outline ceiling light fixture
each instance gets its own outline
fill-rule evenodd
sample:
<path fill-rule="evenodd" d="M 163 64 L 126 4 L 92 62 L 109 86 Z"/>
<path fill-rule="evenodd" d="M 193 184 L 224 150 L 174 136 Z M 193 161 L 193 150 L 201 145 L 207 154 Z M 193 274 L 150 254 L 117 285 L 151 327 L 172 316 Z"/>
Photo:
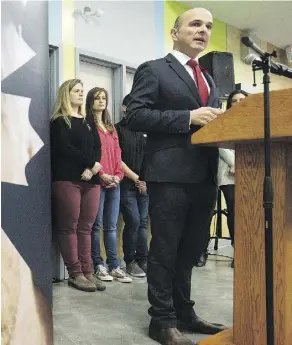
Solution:
<path fill-rule="evenodd" d="M 100 9 L 95 10 L 97 11 L 92 11 L 91 7 L 87 6 L 85 6 L 82 10 L 78 9 L 75 10 L 73 14 L 76 18 L 76 16 L 81 16 L 86 22 L 90 22 L 92 19 L 100 17 L 104 14 L 104 13 L 105 12 Z"/>

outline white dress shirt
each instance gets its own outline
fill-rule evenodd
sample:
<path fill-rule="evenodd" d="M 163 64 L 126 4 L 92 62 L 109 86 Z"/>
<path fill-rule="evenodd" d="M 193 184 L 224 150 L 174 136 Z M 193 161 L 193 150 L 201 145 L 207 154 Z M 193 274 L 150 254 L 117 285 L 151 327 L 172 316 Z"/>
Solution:
<path fill-rule="evenodd" d="M 183 53 L 176 50 L 173 50 L 171 53 L 184 67 L 194 81 L 196 83 L 193 72 L 193 70 L 187 63 L 191 58 L 186 55 Z M 208 89 L 209 94 L 210 92 L 210 87 L 203 73 L 202 74 L 203 78 Z M 198 59 L 193 59 L 197 62 L 198 62 Z"/>
<path fill-rule="evenodd" d="M 194 81 L 196 83 L 193 72 L 193 70 L 187 63 L 191 58 L 186 55 L 183 53 L 176 50 L 173 50 L 171 53 L 184 67 Z M 207 85 L 208 92 L 210 95 L 210 87 L 203 73 L 202 74 L 202 75 L 206 85 Z M 189 125 L 191 125 L 191 110 L 190 112 L 190 116 Z M 197 59 L 193 59 L 197 62 L 199 61 Z"/>

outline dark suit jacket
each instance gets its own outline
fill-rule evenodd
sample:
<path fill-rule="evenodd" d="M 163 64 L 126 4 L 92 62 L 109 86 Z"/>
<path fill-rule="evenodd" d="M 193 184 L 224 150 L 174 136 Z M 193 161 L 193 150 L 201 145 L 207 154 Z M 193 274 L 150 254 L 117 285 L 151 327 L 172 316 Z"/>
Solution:
<path fill-rule="evenodd" d="M 203 147 L 191 144 L 191 135 L 201 127 L 197 126 L 189 126 L 190 116 L 190 111 L 202 107 L 201 100 L 195 83 L 184 67 L 171 53 L 164 58 L 147 62 L 139 66 L 135 74 L 131 95 L 131 100 L 127 107 L 127 117 L 128 125 L 131 130 L 147 132 L 147 144 L 143 167 L 143 179 L 147 181 L 158 182 L 197 183 L 212 175 L 215 181 L 217 175 L 218 157 L 218 149 Z M 211 77 L 204 72 L 205 77 L 210 87 L 208 106 L 213 107 L 218 107 L 218 97 L 215 85 Z"/>

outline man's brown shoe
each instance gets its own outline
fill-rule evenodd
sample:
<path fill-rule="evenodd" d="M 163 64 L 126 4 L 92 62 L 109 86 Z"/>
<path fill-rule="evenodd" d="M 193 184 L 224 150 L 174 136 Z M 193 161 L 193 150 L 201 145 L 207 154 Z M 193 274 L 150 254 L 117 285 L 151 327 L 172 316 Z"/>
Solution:
<path fill-rule="evenodd" d="M 150 326 L 149 329 L 149 337 L 163 345 L 195 345 L 194 343 L 180 333 L 177 328 L 158 329 Z"/>
<path fill-rule="evenodd" d="M 191 323 L 186 323 L 179 320 L 178 321 L 178 329 L 183 332 L 187 332 L 205 334 L 213 335 L 218 333 L 226 329 L 227 329 L 227 327 L 221 324 L 214 323 L 210 323 L 197 316 Z"/>

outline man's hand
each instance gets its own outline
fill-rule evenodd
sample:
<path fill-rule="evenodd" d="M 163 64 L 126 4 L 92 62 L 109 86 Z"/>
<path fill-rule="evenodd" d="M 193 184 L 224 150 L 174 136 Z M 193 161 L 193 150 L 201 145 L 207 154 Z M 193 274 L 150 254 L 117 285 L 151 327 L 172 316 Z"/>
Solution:
<path fill-rule="evenodd" d="M 203 126 L 217 118 L 217 116 L 221 115 L 224 111 L 218 108 L 206 107 L 201 107 L 201 108 L 194 110 L 191 111 L 191 123 L 192 125 L 196 125 Z"/>
<path fill-rule="evenodd" d="M 234 175 L 235 173 L 235 166 L 231 166 L 229 171 L 231 175 Z"/>
<path fill-rule="evenodd" d="M 81 176 L 81 180 L 88 181 L 93 177 L 93 174 L 91 170 L 89 169 L 85 169 Z"/>
<path fill-rule="evenodd" d="M 93 174 L 94 175 L 95 175 L 102 169 L 102 165 L 98 162 L 95 162 L 95 163 L 92 169 L 91 170 Z"/>
<path fill-rule="evenodd" d="M 138 180 L 137 180 L 135 184 L 138 189 L 141 195 L 142 194 L 143 194 L 147 192 L 147 189 L 146 182 Z"/>

